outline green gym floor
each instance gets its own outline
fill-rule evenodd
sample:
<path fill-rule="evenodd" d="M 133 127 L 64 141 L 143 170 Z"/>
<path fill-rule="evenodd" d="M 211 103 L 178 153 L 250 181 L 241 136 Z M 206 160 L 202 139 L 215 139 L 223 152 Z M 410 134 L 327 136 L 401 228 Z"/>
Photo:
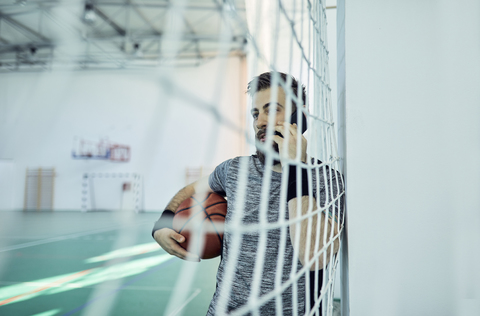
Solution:
<path fill-rule="evenodd" d="M 156 244 L 151 237 L 151 228 L 160 213 L 121 214 L 117 212 L 13 212 L 0 212 L 0 316 L 21 316 L 86 315 L 97 316 L 116 315 L 205 315 L 215 288 L 215 275 L 219 262 L 218 258 L 195 263 L 186 262 L 169 255 Z M 177 288 L 177 278 L 184 276 Z M 194 277 L 188 278 L 190 272 Z"/>

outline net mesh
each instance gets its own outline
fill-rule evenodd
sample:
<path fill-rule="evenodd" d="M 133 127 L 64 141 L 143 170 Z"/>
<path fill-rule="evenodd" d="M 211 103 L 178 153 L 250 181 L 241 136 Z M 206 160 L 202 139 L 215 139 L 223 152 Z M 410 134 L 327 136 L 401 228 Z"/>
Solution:
<path fill-rule="evenodd" d="M 268 218 L 272 168 L 274 164 L 286 151 L 278 153 L 269 146 L 253 141 L 251 137 L 247 137 L 247 142 L 265 152 L 265 173 L 261 183 L 258 222 L 244 223 L 245 205 L 251 197 L 248 194 L 248 160 L 240 160 L 234 211 L 226 227 L 230 235 L 228 243 L 228 259 L 221 265 L 223 273 L 216 292 L 215 314 L 248 315 L 264 314 L 265 306 L 274 307 L 269 314 L 318 315 L 333 315 L 335 275 L 339 260 L 338 249 L 342 235 L 344 218 L 343 208 L 344 190 L 343 178 L 340 173 L 340 161 L 337 153 L 334 116 L 331 101 L 331 89 L 329 83 L 328 51 L 326 29 L 326 2 L 303 0 L 267 2 L 246 0 L 246 24 L 234 8 L 234 3 L 227 1 L 218 4 L 222 11 L 222 32 L 219 38 L 221 50 L 219 55 L 226 55 L 229 50 L 233 28 L 243 28 L 247 35 L 248 65 L 251 77 L 264 71 L 273 71 L 269 117 L 265 144 L 271 144 L 274 135 L 275 111 L 278 89 L 283 89 L 286 97 L 286 118 L 292 113 L 292 103 L 303 104 L 301 96 L 295 94 L 291 86 L 291 77 L 284 81 L 278 76 L 279 71 L 294 75 L 298 80 L 298 87 L 306 86 L 308 93 L 306 106 L 297 112 L 299 119 L 303 113 L 308 119 L 309 129 L 305 136 L 308 143 L 307 167 L 300 160 L 300 146 L 297 146 L 297 158 L 285 160 L 300 172 L 300 166 L 308 170 L 309 198 L 296 199 L 296 206 L 288 207 L 286 203 L 280 203 L 277 222 Z M 245 253 L 245 238 L 250 235 L 258 237 L 255 242 L 256 252 L 247 297 L 243 303 L 233 307 L 237 274 Z M 189 285 L 195 274 L 195 267 L 186 262 L 166 314 L 175 314 L 174 306 L 179 306 L 186 298 L 185 285 Z M 181 96 L 210 112 L 218 122 L 238 132 L 244 132 L 243 128 L 231 122 L 220 113 L 216 102 L 209 103 L 182 92 Z M 265 280 L 265 270 L 271 248 L 269 235 L 273 234 L 279 234 L 278 254 L 273 280 Z M 282 172 L 280 200 L 286 200 L 288 172 Z M 293 245 L 295 259 L 290 262 L 282 255 L 290 240 Z M 290 270 L 288 280 L 283 277 L 284 269 Z M 180 36 L 173 27 L 170 38 Z M 178 2 L 177 13 L 182 11 L 183 2 Z M 312 251 L 303 253 L 298 250 L 303 247 Z M 295 209 L 297 213 L 288 215 L 289 208 Z M 265 291 L 265 282 L 274 283 Z M 296 259 L 303 256 L 303 265 Z M 174 92 L 170 82 L 168 86 L 170 92 Z M 297 145 L 301 144 L 300 135 L 297 140 Z M 216 86 L 223 86 L 220 79 Z M 304 309 L 294 308 L 305 305 Z M 301 190 L 299 180 L 297 190 Z M 169 83 L 165 76 L 164 83 Z M 289 296 L 286 304 L 285 295 Z"/>
<path fill-rule="evenodd" d="M 343 178 L 337 174 L 339 167 L 329 81 L 325 2 L 305 0 L 245 1 L 245 9 L 238 8 L 239 0 L 181 0 L 158 2 L 140 0 L 120 2 L 106 1 L 52 2 L 47 11 L 42 6 L 51 2 L 31 3 L 41 8 L 41 30 L 56 29 L 54 38 L 58 39 L 54 60 L 51 52 L 47 63 L 43 61 L 45 51 L 54 50 L 49 46 L 39 47 L 36 55 L 30 50 L 23 65 L 17 60 L 4 64 L 0 69 L 40 69 L 67 70 L 57 74 L 55 90 L 67 90 L 69 79 L 80 80 L 68 70 L 87 69 L 155 69 L 150 72 L 141 72 L 142 81 L 148 75 L 158 92 L 159 105 L 150 109 L 136 104 L 150 101 L 134 99 L 136 107 L 131 113 L 145 112 L 151 117 L 139 116 L 138 121 L 147 126 L 145 133 L 150 143 L 159 143 L 156 135 L 168 133 L 180 124 L 168 115 L 181 105 L 188 105 L 195 114 L 207 114 L 211 120 L 207 122 L 197 118 L 204 126 L 210 124 L 208 149 L 203 160 L 209 165 L 214 159 L 214 154 L 223 144 L 217 136 L 227 129 L 232 133 L 244 135 L 245 143 L 266 153 L 265 174 L 259 188 L 260 196 L 257 222 L 244 223 L 245 205 L 250 199 L 248 187 L 248 160 L 239 160 L 235 205 L 227 226 L 230 238 L 228 260 L 222 260 L 222 280 L 217 287 L 216 314 L 253 315 L 268 314 L 319 315 L 321 303 L 324 314 L 332 314 L 334 278 L 339 259 L 335 247 L 343 232 Z M 284 152 L 278 153 L 270 147 L 254 141 L 251 132 L 251 116 L 242 124 L 227 115 L 221 105 L 223 92 L 228 93 L 226 70 L 233 52 L 238 55 L 240 46 L 245 44 L 247 71 L 239 81 L 243 91 L 248 79 L 266 71 L 281 71 L 295 76 L 307 89 L 306 107 L 298 111 L 298 117 L 305 115 L 308 119 L 307 139 L 309 156 L 316 158 L 307 160 L 309 196 L 305 199 L 297 199 L 297 205 L 282 203 L 275 211 L 278 219 L 273 221 L 268 217 L 272 167 Z M 193 285 L 198 269 L 197 263 L 185 262 L 164 315 L 178 315 L 199 292 Z M 211 95 L 195 93 L 175 76 L 180 66 L 205 65 L 210 60 L 217 71 L 208 87 Z M 232 308 L 239 263 L 245 260 L 244 241 L 250 235 L 256 236 L 254 259 L 246 293 L 242 303 Z M 282 88 L 286 96 L 286 114 L 292 113 L 292 102 L 304 104 L 301 98 L 292 91 L 290 78 L 285 83 L 277 74 L 272 79 L 271 105 L 275 108 L 277 91 Z M 162 178 L 163 174 L 154 168 L 165 154 L 153 155 L 152 145 L 141 146 L 146 159 L 132 163 L 147 165 L 145 175 Z M 90 124 L 81 128 L 103 135 L 102 125 L 108 120 L 97 114 L 88 118 Z M 97 21 L 93 24 L 83 23 L 78 17 L 83 14 L 87 2 L 96 7 Z M 194 22 L 219 31 L 210 37 L 198 38 L 190 26 Z M 114 303 L 112 299 L 86 311 L 86 315 L 107 314 Z M 113 249 L 131 246 L 136 237 L 133 231 L 124 233 Z M 89 186 L 90 176 L 82 178 L 82 209 L 88 209 Z M 289 171 L 281 174 L 279 200 L 286 201 Z M 201 11 L 214 4 L 214 15 L 190 17 L 192 10 Z M 101 105 L 109 115 L 122 112 L 111 101 Z M 277 255 L 272 257 L 270 239 L 271 234 L 278 236 Z M 139 24 L 150 24 L 151 31 L 145 33 L 135 27 L 134 18 L 140 19 Z M 122 223 L 129 223 L 132 213 L 118 212 Z M 270 271 L 271 279 L 265 280 L 265 265 L 273 260 L 274 264 Z M 267 128 L 265 144 L 271 144 L 274 133 L 273 128 Z M 301 167 L 299 151 L 296 159 L 286 159 L 289 165 Z M 129 80 L 127 88 L 149 86 L 135 83 L 141 80 Z M 91 297 L 91 302 L 106 289 L 101 285 Z M 150 182 L 151 192 L 158 193 L 157 182 Z M 299 250 L 303 247 L 312 250 L 312 256 L 305 255 Z M 293 259 L 283 256 L 293 248 Z M 4 16 L 0 26 L 10 28 Z M 98 165 L 91 164 L 87 170 L 95 172 Z M 118 78 L 117 73 L 97 80 Z M 274 126 L 273 114 L 269 118 L 268 127 Z M 80 34 L 82 41 L 74 41 L 73 36 Z M 39 94 L 31 89 L 32 101 Z M 173 128 L 157 129 L 157 125 Z M 104 172 L 120 172 L 110 168 Z M 81 98 L 89 93 L 77 93 Z M 181 120 L 190 114 L 182 113 Z M 199 57 L 191 62 L 191 55 Z M 265 305 L 272 309 L 265 313 Z M 89 104 L 85 98 L 80 103 Z M 189 71 L 182 78 L 190 77 Z M 58 110 L 64 102 L 58 102 Z"/>

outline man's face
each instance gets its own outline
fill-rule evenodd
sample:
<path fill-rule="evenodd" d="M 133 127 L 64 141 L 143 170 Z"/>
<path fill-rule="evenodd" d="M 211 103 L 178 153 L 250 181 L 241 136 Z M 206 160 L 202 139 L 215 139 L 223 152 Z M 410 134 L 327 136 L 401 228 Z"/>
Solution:
<path fill-rule="evenodd" d="M 253 125 L 257 141 L 264 143 L 266 140 L 266 133 L 270 111 L 274 110 L 274 105 L 270 104 L 271 90 L 269 87 L 268 89 L 256 92 L 254 96 L 253 105 L 251 112 L 253 119 Z M 280 86 L 277 90 L 277 103 L 275 116 L 274 125 L 281 125 L 285 122 L 286 102 L 286 98 L 284 90 Z M 257 148 L 257 154 L 262 162 L 264 163 L 266 154 Z M 278 145 L 273 142 L 272 146 L 278 153 Z M 277 160 L 273 164 L 279 163 Z"/>

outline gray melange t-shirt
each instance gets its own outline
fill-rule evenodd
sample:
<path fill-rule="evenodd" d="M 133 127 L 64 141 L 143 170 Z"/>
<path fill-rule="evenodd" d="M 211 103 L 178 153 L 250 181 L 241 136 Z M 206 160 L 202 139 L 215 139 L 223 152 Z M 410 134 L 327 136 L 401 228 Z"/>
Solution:
<path fill-rule="evenodd" d="M 220 303 L 226 304 L 226 313 L 231 312 L 247 304 L 252 288 L 256 260 L 259 255 L 259 232 L 244 232 L 241 236 L 241 244 L 237 261 L 234 266 L 236 270 L 231 285 L 225 286 L 225 291 L 221 290 L 225 276 L 225 270 L 234 253 L 233 244 L 233 233 L 230 229 L 237 205 L 238 193 L 239 188 L 238 183 L 241 159 L 248 159 L 248 178 L 244 206 L 240 211 L 243 215 L 241 220 L 244 227 L 259 223 L 264 167 L 255 155 L 248 157 L 239 157 L 225 161 L 216 168 L 209 178 L 209 185 L 212 190 L 227 197 L 228 207 L 225 221 L 226 225 L 223 240 L 223 248 L 222 257 L 217 274 L 217 287 L 210 305 L 207 315 L 216 315 L 223 314 L 224 308 L 219 309 Z M 282 285 L 289 280 L 294 266 L 297 272 L 302 268 L 301 263 L 293 256 L 294 251 L 290 239 L 288 226 L 284 231 L 283 260 L 283 267 L 278 265 L 278 257 L 281 239 L 281 228 L 269 229 L 267 232 L 266 249 L 260 288 L 256 297 L 260 298 L 274 290 L 277 273 L 281 274 Z M 292 315 L 292 309 L 296 308 L 300 316 L 304 313 L 305 297 L 305 280 L 302 275 L 296 283 L 296 291 L 297 301 L 294 302 L 293 286 L 289 286 L 282 292 L 280 301 L 281 311 L 276 310 L 276 297 L 270 300 L 260 307 L 259 315 L 273 315 L 277 314 Z M 269 189 L 267 216 L 268 223 L 276 223 L 282 215 L 288 221 L 288 209 L 285 202 L 285 213 L 280 215 L 280 207 L 281 173 L 271 172 L 271 181 Z M 320 205 L 324 205 L 325 197 L 325 187 L 320 167 L 320 197 L 322 201 Z M 314 196 L 316 196 L 316 178 L 313 172 Z"/>

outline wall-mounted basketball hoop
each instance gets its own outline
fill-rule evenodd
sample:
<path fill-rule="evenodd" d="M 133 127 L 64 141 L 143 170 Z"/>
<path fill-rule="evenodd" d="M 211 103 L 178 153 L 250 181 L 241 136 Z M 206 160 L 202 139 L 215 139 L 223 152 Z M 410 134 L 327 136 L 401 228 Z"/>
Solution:
<path fill-rule="evenodd" d="M 92 159 L 103 160 L 107 160 L 119 162 L 129 162 L 130 158 L 130 146 L 114 143 L 111 142 L 107 139 L 102 139 L 96 142 L 77 137 L 75 137 L 74 140 L 72 152 L 72 159 L 81 159 L 85 160 Z"/>

